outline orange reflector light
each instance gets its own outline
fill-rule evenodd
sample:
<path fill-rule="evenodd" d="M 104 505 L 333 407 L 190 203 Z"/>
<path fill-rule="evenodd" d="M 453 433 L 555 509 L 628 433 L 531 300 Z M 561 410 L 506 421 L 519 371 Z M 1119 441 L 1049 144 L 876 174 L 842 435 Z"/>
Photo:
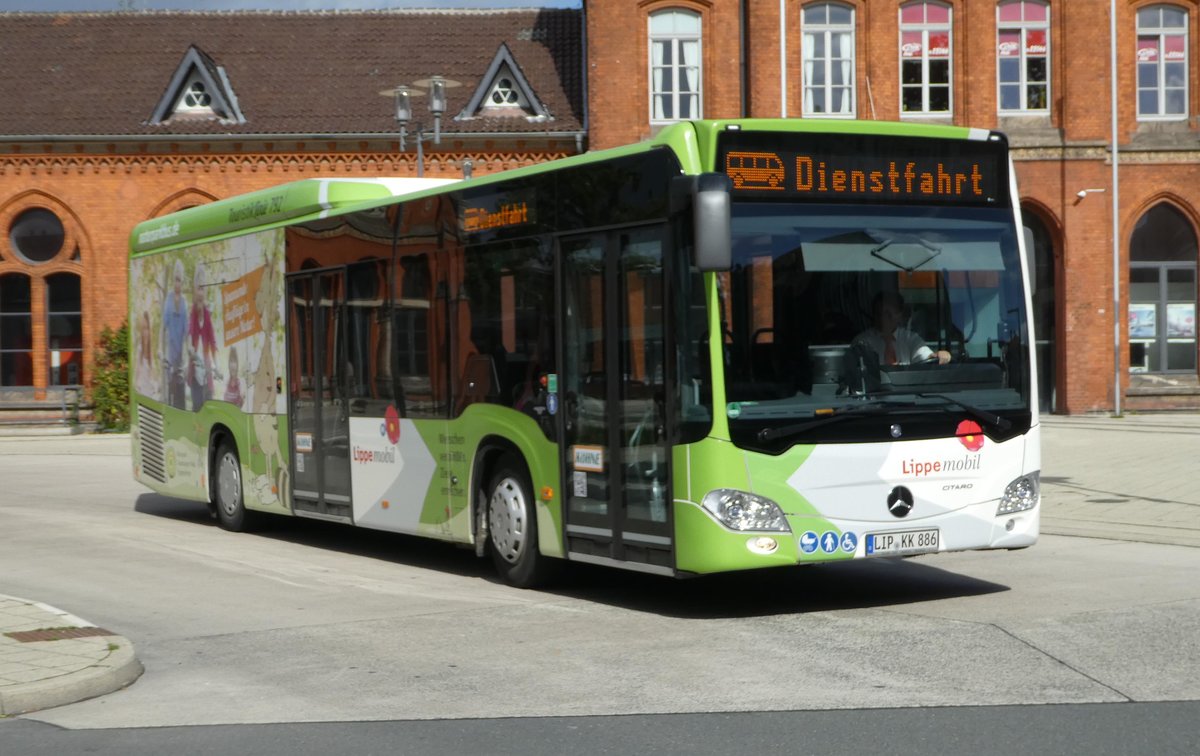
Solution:
<path fill-rule="evenodd" d="M 554 497 L 554 489 L 549 486 L 544 486 L 541 491 L 541 499 L 545 501 L 551 501 Z"/>

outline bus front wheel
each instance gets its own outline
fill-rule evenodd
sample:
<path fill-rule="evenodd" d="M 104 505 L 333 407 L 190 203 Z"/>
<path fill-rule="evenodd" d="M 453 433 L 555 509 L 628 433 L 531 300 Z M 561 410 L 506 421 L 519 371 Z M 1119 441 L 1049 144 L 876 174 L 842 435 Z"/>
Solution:
<path fill-rule="evenodd" d="M 220 443 L 215 461 L 213 474 L 214 488 L 213 492 L 218 521 L 222 528 L 234 532 L 243 532 L 250 529 L 251 515 L 244 507 L 243 489 L 240 462 L 236 447 L 232 442 L 225 440 Z"/>
<path fill-rule="evenodd" d="M 538 544 L 535 503 L 528 473 L 523 465 L 511 454 L 505 454 L 497 463 L 487 489 L 488 540 L 494 564 L 505 581 L 517 587 L 528 588 L 541 584 L 548 578 L 551 567 L 549 558 L 539 553 Z"/>

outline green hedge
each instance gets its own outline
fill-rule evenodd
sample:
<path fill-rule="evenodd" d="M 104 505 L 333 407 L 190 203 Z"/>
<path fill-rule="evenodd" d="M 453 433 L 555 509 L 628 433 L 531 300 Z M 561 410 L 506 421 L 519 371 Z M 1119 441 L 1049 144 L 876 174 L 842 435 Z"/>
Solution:
<path fill-rule="evenodd" d="M 128 431 L 130 422 L 129 361 L 129 324 L 125 322 L 116 330 L 106 326 L 101 334 L 95 362 L 92 393 L 95 419 L 102 429 L 117 431 Z"/>

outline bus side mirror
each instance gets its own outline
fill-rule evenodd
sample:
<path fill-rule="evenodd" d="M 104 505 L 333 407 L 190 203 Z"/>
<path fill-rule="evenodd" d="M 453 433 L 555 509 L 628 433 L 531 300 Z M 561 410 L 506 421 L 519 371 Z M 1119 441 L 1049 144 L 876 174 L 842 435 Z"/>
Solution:
<path fill-rule="evenodd" d="M 691 186 L 694 232 L 693 262 L 700 271 L 723 271 L 731 268 L 731 180 L 723 173 L 705 173 L 690 178 L 694 181 Z"/>
<path fill-rule="evenodd" d="M 1034 235 L 1031 228 L 1026 226 L 1022 228 L 1023 234 L 1023 239 L 1026 258 L 1027 271 L 1031 295 L 1036 293 L 1037 283 L 1037 267 L 1035 249 Z"/>

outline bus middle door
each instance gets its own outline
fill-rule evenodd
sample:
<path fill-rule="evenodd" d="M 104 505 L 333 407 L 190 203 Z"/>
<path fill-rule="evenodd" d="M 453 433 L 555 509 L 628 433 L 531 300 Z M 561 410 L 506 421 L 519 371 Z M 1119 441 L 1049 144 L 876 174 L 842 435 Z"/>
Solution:
<path fill-rule="evenodd" d="M 338 268 L 288 275 L 289 309 L 289 374 L 297 383 L 289 395 L 289 415 L 293 439 L 292 450 L 293 511 L 298 515 L 343 522 L 352 522 L 350 460 L 345 339 L 346 281 L 345 269 Z"/>

